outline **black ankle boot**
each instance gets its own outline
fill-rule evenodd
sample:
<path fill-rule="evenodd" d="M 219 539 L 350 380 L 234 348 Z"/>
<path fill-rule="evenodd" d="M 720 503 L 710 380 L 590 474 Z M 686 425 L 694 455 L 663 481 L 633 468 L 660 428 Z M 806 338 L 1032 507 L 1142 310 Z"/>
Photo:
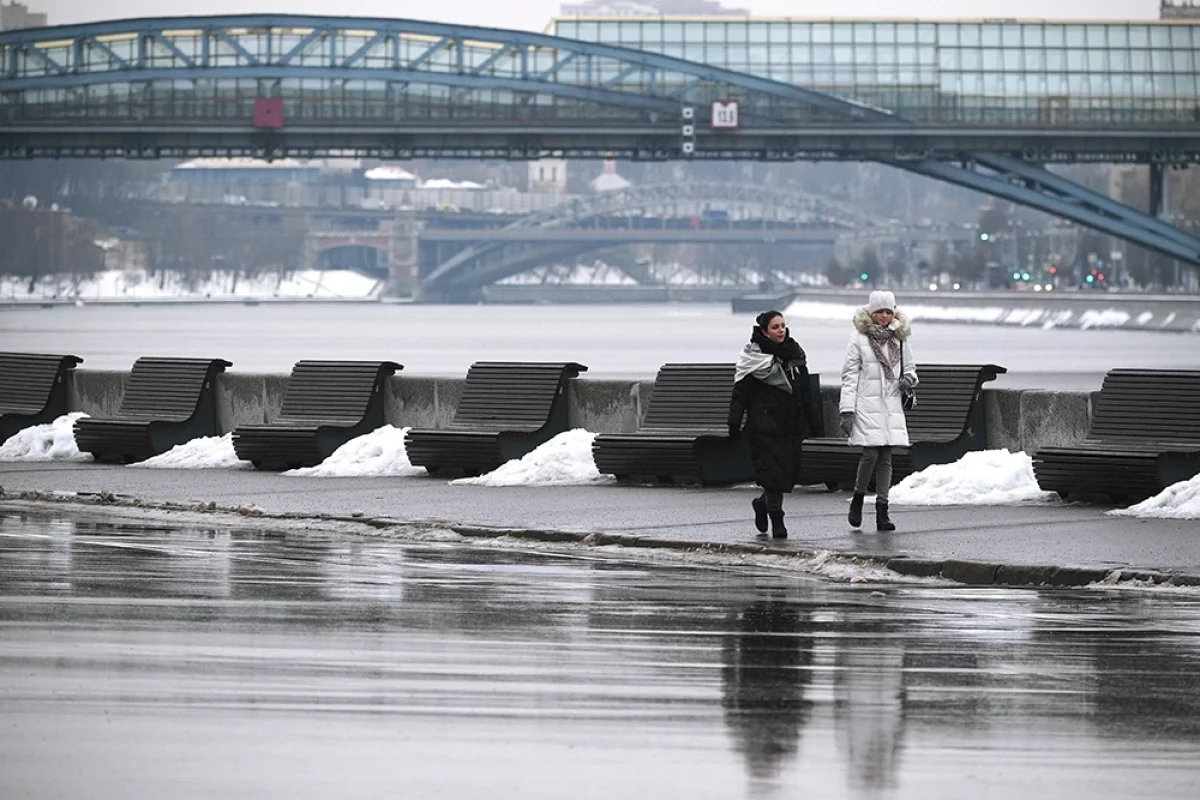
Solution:
<path fill-rule="evenodd" d="M 896 525 L 889 519 L 889 506 L 888 501 L 876 499 L 876 526 L 878 531 L 892 531 L 896 530 Z"/>
<path fill-rule="evenodd" d="M 860 528 L 862 524 L 862 519 L 865 494 L 856 492 L 852 496 L 848 518 L 849 523 L 852 528 Z"/>
<path fill-rule="evenodd" d="M 771 527 L 772 538 L 779 539 L 783 539 L 787 538 L 787 531 L 783 521 L 784 517 L 784 513 L 782 510 L 776 511 L 773 510 L 769 512 Z"/>
<path fill-rule="evenodd" d="M 768 515 L 765 500 L 762 496 L 752 499 L 752 505 L 755 515 L 755 526 L 759 532 L 766 533 L 768 529 Z"/>

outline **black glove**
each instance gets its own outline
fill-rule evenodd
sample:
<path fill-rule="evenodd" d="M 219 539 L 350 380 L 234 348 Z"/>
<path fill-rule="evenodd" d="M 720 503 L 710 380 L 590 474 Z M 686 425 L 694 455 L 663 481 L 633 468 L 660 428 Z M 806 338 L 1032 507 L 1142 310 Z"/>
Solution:
<path fill-rule="evenodd" d="M 840 417 L 840 427 L 843 433 L 849 436 L 853 428 L 854 420 L 855 416 L 853 412 L 841 412 Z"/>
<path fill-rule="evenodd" d="M 914 379 L 908 375 L 902 375 L 898 382 L 901 390 L 911 390 L 915 385 Z"/>
<path fill-rule="evenodd" d="M 728 426 L 729 437 L 732 439 L 738 439 L 741 434 L 740 426 L 735 423 L 729 423 Z"/>

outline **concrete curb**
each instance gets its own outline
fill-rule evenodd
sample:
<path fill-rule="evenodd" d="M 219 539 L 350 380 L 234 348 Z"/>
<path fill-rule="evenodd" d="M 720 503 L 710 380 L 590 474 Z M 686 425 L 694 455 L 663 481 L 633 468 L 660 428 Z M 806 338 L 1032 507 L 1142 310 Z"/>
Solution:
<path fill-rule="evenodd" d="M 374 517 L 355 512 L 349 515 L 315 515 L 292 512 L 269 514 L 256 507 L 221 507 L 214 502 L 192 503 L 149 502 L 139 498 L 108 492 L 61 494 L 38 491 L 7 493 L 0 486 L 0 510 L 15 500 L 44 506 L 67 505 L 235 515 L 267 521 L 305 521 L 352 524 L 380 530 L 399 526 L 448 530 L 466 538 L 489 539 L 511 537 L 540 542 L 704 552 L 718 554 L 768 555 L 806 559 L 819 557 L 818 551 L 751 542 L 722 542 L 672 539 L 591 531 L 574 531 L 461 525 L 448 522 L 413 521 L 390 517 Z M 1011 588 L 1057 588 L 1080 587 L 1098 583 L 1119 584 L 1133 581 L 1172 586 L 1200 586 L 1200 575 L 1123 567 L 1099 568 L 1056 565 L 1006 564 L 954 559 L 940 560 L 895 556 L 867 556 L 850 552 L 828 551 L 832 556 L 878 567 L 908 577 L 940 578 L 968 586 L 991 586 Z"/>

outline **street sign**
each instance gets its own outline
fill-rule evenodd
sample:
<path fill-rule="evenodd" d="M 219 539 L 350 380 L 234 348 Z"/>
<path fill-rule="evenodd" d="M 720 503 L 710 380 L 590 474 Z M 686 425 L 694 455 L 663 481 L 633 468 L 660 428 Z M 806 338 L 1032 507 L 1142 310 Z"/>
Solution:
<path fill-rule="evenodd" d="M 725 101 L 715 100 L 711 104 L 711 128 L 716 129 L 737 129 L 739 125 L 739 108 L 738 101 L 734 100 Z"/>

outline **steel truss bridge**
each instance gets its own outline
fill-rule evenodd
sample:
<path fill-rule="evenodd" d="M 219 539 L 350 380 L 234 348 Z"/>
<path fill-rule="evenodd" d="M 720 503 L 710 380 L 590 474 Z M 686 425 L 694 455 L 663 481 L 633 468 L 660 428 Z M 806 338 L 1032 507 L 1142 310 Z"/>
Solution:
<path fill-rule="evenodd" d="M 784 244 L 831 246 L 844 237 L 879 232 L 901 233 L 899 228 L 842 203 L 811 193 L 737 184 L 693 182 L 665 185 L 636 187 L 580 198 L 518 218 L 502 228 L 486 231 L 439 231 L 426 228 L 422 233 L 422 243 L 474 241 L 445 258 L 434 256 L 435 268 L 421 275 L 424 296 L 469 296 L 481 287 L 533 268 L 616 246 L 635 243 Z M 639 283 L 653 282 L 635 264 L 620 264 Z M 703 213 L 713 207 L 734 215 L 732 219 L 704 219 Z M 698 225 L 666 225 L 667 221 L 686 222 L 693 217 Z M 651 225 L 641 224 L 650 217 Z"/>
<path fill-rule="evenodd" d="M 916 122 L 886 110 L 773 80 L 648 52 L 533 33 L 418 21 L 278 15 L 125 20 L 0 33 L 0 158 L 253 156 L 263 158 L 357 155 L 387 159 L 434 157 L 533 159 L 545 157 L 649 159 L 873 160 L 1048 212 L 1166 254 L 1191 265 L 1200 265 L 1200 239 L 1161 220 L 1167 168 L 1200 162 L 1200 118 L 1067 125 L 1046 121 L 966 123 L 932 114 Z M 1045 163 L 1076 161 L 1134 162 L 1152 165 L 1149 215 L 1049 172 Z M 709 109 L 712 101 L 738 101 L 741 126 L 735 130 L 712 129 Z M 682 134 L 684 108 L 695 109 L 694 142 Z"/>

